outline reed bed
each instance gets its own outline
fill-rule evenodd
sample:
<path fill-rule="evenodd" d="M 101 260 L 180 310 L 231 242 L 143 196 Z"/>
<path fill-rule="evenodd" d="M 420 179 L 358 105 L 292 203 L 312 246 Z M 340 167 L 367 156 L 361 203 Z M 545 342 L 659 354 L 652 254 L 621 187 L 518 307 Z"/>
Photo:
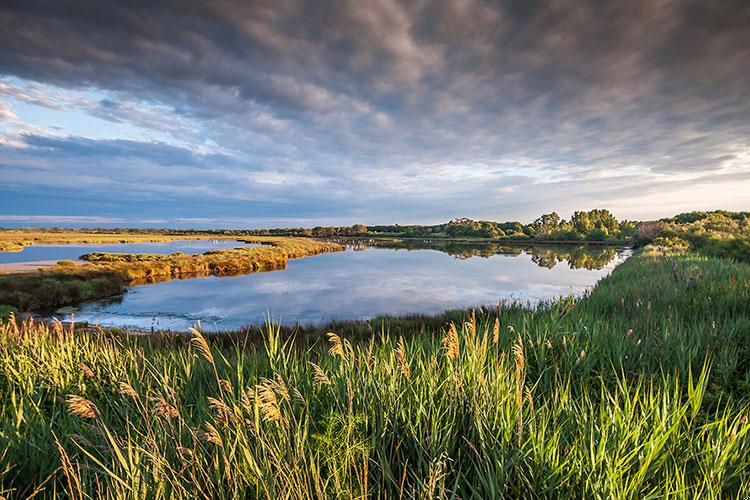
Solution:
<path fill-rule="evenodd" d="M 183 239 L 228 239 L 221 235 L 195 233 L 191 234 L 142 233 L 134 232 L 98 232 L 91 230 L 65 230 L 53 231 L 49 230 L 11 229 L 1 229 L 0 234 L 0 251 L 20 251 L 26 246 L 41 244 L 108 244 L 165 242 Z"/>
<path fill-rule="evenodd" d="M 127 286 L 183 278 L 215 275 L 222 276 L 243 274 L 284 268 L 291 259 L 343 250 L 339 244 L 313 240 L 308 238 L 278 237 L 239 238 L 248 243 L 261 243 L 263 246 L 210 251 L 197 255 L 188 255 L 180 253 L 166 255 L 147 254 L 92 253 L 81 256 L 88 263 L 82 266 L 70 266 L 62 262 L 52 269 L 31 273 L 0 275 L 0 313 L 4 308 L 12 308 L 18 311 L 52 310 L 66 306 L 76 305 L 84 301 L 102 299 L 122 294 Z"/>
<path fill-rule="evenodd" d="M 530 309 L 508 303 L 467 313 L 441 327 L 408 332 L 383 325 L 363 339 L 339 330 L 317 339 L 284 337 L 279 327 L 268 323 L 259 337 L 220 342 L 196 329 L 186 338 L 129 337 L 106 331 L 78 331 L 74 325 L 5 321 L 0 329 L 0 495 L 11 497 L 127 498 L 499 498 L 503 497 L 574 498 L 742 498 L 750 492 L 750 265 L 692 256 L 659 257 L 639 255 L 628 260 L 581 300 L 565 299 Z"/>

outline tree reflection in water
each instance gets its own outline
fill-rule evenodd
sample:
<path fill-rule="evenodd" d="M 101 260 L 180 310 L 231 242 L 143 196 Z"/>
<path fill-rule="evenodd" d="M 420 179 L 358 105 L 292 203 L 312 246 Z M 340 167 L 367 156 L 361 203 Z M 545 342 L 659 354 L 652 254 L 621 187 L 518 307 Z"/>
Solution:
<path fill-rule="evenodd" d="M 596 270 L 601 269 L 615 259 L 620 249 L 612 246 L 568 245 L 534 245 L 516 244 L 512 245 L 482 242 L 463 242 L 432 240 L 372 239 L 335 239 L 354 251 L 362 251 L 369 247 L 411 250 L 434 250 L 443 252 L 462 260 L 477 257 L 488 258 L 494 255 L 519 255 L 523 253 L 531 256 L 531 260 L 539 266 L 550 269 L 554 268 L 558 263 L 566 263 L 570 269 L 579 269 Z"/>

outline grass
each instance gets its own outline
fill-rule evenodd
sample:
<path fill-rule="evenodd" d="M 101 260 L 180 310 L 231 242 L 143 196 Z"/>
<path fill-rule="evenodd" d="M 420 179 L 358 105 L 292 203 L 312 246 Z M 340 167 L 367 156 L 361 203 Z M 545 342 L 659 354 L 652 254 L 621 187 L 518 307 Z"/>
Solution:
<path fill-rule="evenodd" d="M 11 230 L 0 230 L 0 251 L 19 251 L 28 246 L 38 244 L 108 244 L 165 242 L 183 239 L 228 239 L 219 235 L 183 234 L 163 234 L 96 232 L 92 230 L 79 231 L 73 230 L 62 230 L 58 231 L 44 230 L 29 230 L 25 229 Z"/>
<path fill-rule="evenodd" d="M 0 495 L 84 498 L 264 497 L 277 498 L 438 498 L 560 497 L 589 498 L 743 498 L 750 490 L 750 265 L 727 260 L 689 255 L 665 257 L 642 253 L 628 260 L 581 300 L 566 299 L 531 310 L 511 305 L 439 318 L 450 323 L 387 323 L 343 325 L 326 336 L 288 337 L 272 324 L 259 335 L 168 337 L 131 337 L 105 331 L 76 331 L 72 326 L 3 322 L 0 332 Z"/>
<path fill-rule="evenodd" d="M 82 266 L 73 266 L 61 260 L 53 269 L 30 273 L 0 275 L 0 305 L 19 311 L 49 310 L 78 304 L 83 301 L 107 298 L 121 294 L 128 285 L 158 282 L 178 278 L 214 275 L 232 275 L 284 268 L 290 259 L 342 250 L 341 245 L 304 238 L 282 237 L 256 237 L 241 239 L 249 243 L 262 243 L 262 246 L 211 251 L 198 255 L 189 255 L 178 253 L 169 255 L 93 253 L 81 257 L 89 263 Z"/>

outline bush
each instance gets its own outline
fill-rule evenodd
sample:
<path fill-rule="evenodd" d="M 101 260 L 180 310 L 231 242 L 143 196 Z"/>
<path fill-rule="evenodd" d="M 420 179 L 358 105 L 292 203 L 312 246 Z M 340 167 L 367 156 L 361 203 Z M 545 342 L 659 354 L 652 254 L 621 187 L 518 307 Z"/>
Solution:
<path fill-rule="evenodd" d="M 9 318 L 11 314 L 15 314 L 14 315 L 18 313 L 17 309 L 9 305 L 1 304 L 0 305 L 0 319 L 5 320 Z"/>

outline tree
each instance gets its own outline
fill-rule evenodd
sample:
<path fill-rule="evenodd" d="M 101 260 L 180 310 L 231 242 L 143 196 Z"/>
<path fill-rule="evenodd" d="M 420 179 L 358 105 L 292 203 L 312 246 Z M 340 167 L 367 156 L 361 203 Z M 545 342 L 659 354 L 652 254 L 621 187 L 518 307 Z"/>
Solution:
<path fill-rule="evenodd" d="M 535 233 L 539 235 L 547 235 L 555 231 L 560 222 L 560 216 L 555 212 L 553 212 L 548 214 L 544 214 L 532 223 L 535 229 Z"/>

